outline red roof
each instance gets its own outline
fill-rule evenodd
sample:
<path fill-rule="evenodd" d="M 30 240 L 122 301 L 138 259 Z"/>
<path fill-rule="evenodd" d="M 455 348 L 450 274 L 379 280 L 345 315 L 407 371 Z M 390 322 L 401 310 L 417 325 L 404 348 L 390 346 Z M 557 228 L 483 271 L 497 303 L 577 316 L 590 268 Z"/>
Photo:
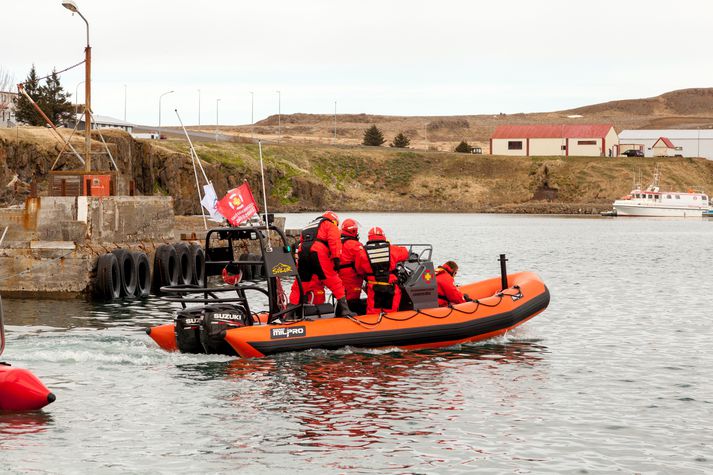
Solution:
<path fill-rule="evenodd" d="M 662 141 L 668 149 L 669 148 L 675 148 L 675 147 L 671 141 L 668 138 L 664 137 L 660 137 L 654 144 L 653 146 L 657 146 L 655 145 L 660 141 Z"/>
<path fill-rule="evenodd" d="M 521 138 L 604 138 L 614 126 L 609 124 L 583 125 L 563 125 L 508 125 L 498 126 L 495 130 L 491 138 L 496 139 Z"/>

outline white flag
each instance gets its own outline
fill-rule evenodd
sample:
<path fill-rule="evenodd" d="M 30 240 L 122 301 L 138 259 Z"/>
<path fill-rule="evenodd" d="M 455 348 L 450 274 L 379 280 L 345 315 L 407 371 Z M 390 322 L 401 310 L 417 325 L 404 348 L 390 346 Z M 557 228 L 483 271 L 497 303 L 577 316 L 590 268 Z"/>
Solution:
<path fill-rule="evenodd" d="M 224 219 L 222 215 L 218 212 L 217 207 L 217 203 L 218 199 L 212 183 L 203 186 L 204 190 L 204 195 L 201 201 L 202 206 L 207 210 L 210 215 L 211 220 L 218 222 L 222 222 Z"/>

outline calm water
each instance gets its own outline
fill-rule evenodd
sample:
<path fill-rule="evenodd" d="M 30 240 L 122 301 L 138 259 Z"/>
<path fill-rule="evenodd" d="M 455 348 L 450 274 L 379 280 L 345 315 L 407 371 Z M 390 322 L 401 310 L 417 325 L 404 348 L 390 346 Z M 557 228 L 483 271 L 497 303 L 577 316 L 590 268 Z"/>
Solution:
<path fill-rule="evenodd" d="M 436 262 L 455 257 L 461 266 L 460 283 L 498 275 L 497 254 L 508 253 L 510 271 L 535 270 L 551 289 L 552 302 L 544 313 L 497 341 L 431 351 L 316 351 L 256 360 L 236 360 L 224 357 L 168 354 L 157 348 L 142 329 L 170 319 L 171 305 L 158 301 L 104 305 L 75 302 L 4 300 L 9 340 L 4 360 L 32 369 L 57 394 L 57 401 L 39 413 L 0 415 L 0 471 L 43 473 L 339 473 L 544 473 L 713 473 L 713 318 L 712 301 L 713 220 L 600 219 L 442 214 L 355 214 L 365 228 L 380 224 L 394 242 L 433 242 Z M 302 225 L 312 215 L 289 215 L 288 226 Z"/>

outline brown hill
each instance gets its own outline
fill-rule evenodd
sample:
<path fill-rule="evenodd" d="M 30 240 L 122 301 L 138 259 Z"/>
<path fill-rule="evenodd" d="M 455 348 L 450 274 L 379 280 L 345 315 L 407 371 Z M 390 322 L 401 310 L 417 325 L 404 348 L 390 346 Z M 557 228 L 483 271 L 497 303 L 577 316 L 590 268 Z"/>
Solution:
<path fill-rule="evenodd" d="M 554 112 L 482 115 L 442 116 L 394 116 L 363 114 L 337 114 L 336 143 L 343 145 L 356 145 L 361 142 L 364 130 L 372 124 L 376 124 L 383 132 L 388 144 L 397 133 L 402 132 L 410 138 L 412 149 L 452 150 L 461 140 L 467 140 L 471 145 L 480 146 L 486 154 L 489 138 L 496 126 L 504 124 L 612 123 L 617 130 L 649 128 L 713 128 L 713 88 L 699 88 L 673 91 L 655 97 L 614 101 Z M 282 142 L 289 143 L 335 144 L 334 115 L 294 113 L 280 116 L 279 138 Z M 221 128 L 223 132 L 247 139 L 251 136 L 273 141 L 278 140 L 278 115 L 273 115 L 255 124 Z M 575 119 L 569 116 L 582 116 Z"/>

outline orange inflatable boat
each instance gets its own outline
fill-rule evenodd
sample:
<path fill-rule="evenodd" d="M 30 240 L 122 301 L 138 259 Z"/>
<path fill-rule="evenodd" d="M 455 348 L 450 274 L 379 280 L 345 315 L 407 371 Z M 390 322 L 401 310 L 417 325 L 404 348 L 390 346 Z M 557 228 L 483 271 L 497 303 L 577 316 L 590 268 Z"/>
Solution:
<path fill-rule="evenodd" d="M 276 249 L 265 249 L 267 233 L 258 232 L 256 239 L 260 241 L 263 255 L 228 263 L 224 257 L 233 255 L 233 242 L 249 231 L 242 228 L 223 228 L 209 231 L 206 243 L 206 275 L 216 275 L 234 263 L 242 276 L 253 265 L 251 281 L 239 280 L 228 287 L 186 286 L 163 287 L 167 300 L 180 302 L 184 308 L 177 313 L 173 323 L 151 328 L 146 331 L 164 350 L 192 353 L 220 353 L 248 358 L 309 349 L 335 349 L 344 347 L 421 349 L 448 346 L 496 337 L 522 324 L 547 308 L 550 298 L 548 288 L 536 274 L 528 271 L 507 275 L 502 255 L 502 276 L 458 287 L 473 300 L 450 307 L 438 307 L 435 279 L 423 277 L 434 274 L 430 245 L 409 245 L 424 247 L 420 252 L 412 252 L 412 257 L 400 268 L 399 283 L 404 294 L 399 312 L 335 318 L 332 305 L 285 307 L 280 282 L 286 275 L 299 279 L 294 271 L 295 265 L 288 244 Z M 267 297 L 269 308 L 266 312 L 252 312 L 247 297 L 247 292 L 258 292 Z M 211 232 L 229 247 L 231 252 L 211 250 Z M 284 239 L 280 229 L 270 229 Z M 214 259 L 219 255 L 224 256 L 222 260 Z"/>

